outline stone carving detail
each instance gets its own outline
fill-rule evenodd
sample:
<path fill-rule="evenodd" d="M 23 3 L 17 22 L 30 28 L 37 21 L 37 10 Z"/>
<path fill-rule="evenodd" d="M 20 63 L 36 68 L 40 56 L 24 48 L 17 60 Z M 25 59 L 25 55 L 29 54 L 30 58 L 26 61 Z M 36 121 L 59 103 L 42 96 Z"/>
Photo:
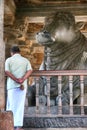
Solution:
<path fill-rule="evenodd" d="M 83 69 L 87 69 L 86 65 L 87 53 L 87 40 L 85 36 L 80 32 L 80 28 L 84 25 L 83 24 L 82 22 L 76 23 L 75 20 L 74 16 L 69 12 L 63 11 L 58 12 L 54 13 L 56 14 L 50 15 L 45 19 L 45 25 L 43 29 L 43 31 L 38 32 L 36 36 L 36 41 L 45 47 L 45 52 L 44 60 L 40 68 L 42 70 L 68 70 Z M 63 86 L 62 87 L 62 100 L 64 104 L 68 104 L 69 102 L 69 90 L 68 81 L 68 77 L 63 77 L 62 82 Z M 80 94 L 79 81 L 79 77 L 75 75 L 73 83 L 74 85 L 74 97 L 73 101 L 77 100 Z M 56 88 L 52 91 L 53 88 L 51 86 L 51 90 L 54 94 L 55 92 L 55 98 L 56 96 L 57 86 L 53 86 Z M 58 100 L 58 97 L 57 98 Z"/>
<path fill-rule="evenodd" d="M 25 19 L 18 20 L 20 19 L 14 21 L 16 22 L 11 26 L 9 27 L 10 26 L 5 26 L 5 33 L 10 33 L 8 34 L 12 36 L 13 35 L 14 36 L 14 40 L 17 39 L 18 40 L 25 41 L 27 34 L 29 24 L 29 20 L 27 16 Z"/>

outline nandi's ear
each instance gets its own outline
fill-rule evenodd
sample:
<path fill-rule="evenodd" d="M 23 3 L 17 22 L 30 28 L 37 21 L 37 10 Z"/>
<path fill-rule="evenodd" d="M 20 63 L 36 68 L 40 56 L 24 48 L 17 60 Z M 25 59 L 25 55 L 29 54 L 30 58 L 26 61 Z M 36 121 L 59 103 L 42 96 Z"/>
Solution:
<path fill-rule="evenodd" d="M 85 22 L 78 22 L 75 24 L 76 30 L 80 30 L 84 28 L 85 24 Z"/>
<path fill-rule="evenodd" d="M 46 25 L 50 24 L 53 20 L 53 15 L 45 18 L 45 23 Z"/>

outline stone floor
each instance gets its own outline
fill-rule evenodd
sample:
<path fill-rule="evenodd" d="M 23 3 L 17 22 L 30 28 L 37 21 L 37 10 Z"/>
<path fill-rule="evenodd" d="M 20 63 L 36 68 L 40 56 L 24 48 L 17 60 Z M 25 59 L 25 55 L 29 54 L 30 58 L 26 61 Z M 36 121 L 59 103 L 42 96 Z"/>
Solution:
<path fill-rule="evenodd" d="M 67 130 L 65 129 L 70 130 L 87 130 L 87 128 L 26 128 L 23 130 Z"/>

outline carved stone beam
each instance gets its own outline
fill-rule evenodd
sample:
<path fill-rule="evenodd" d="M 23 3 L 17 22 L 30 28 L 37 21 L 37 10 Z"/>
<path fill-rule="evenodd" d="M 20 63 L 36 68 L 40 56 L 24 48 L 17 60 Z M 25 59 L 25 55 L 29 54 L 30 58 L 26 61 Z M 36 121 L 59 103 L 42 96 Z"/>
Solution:
<path fill-rule="evenodd" d="M 7 25 L 12 25 L 14 21 L 15 17 L 15 14 L 16 8 L 15 4 L 13 0 L 5 0 L 4 3 L 4 22 L 5 20 L 4 24 Z"/>

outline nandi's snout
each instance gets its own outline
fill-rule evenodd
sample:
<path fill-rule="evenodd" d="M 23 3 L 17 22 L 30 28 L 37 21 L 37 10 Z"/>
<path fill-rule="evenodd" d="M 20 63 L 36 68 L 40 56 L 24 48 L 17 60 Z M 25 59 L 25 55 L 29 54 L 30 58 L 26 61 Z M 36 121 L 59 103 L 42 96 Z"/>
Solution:
<path fill-rule="evenodd" d="M 51 35 L 48 31 L 44 30 L 43 31 L 37 32 L 36 37 L 37 42 L 43 45 L 45 44 L 46 45 L 51 44 L 55 41 L 54 40 L 51 36 Z"/>

